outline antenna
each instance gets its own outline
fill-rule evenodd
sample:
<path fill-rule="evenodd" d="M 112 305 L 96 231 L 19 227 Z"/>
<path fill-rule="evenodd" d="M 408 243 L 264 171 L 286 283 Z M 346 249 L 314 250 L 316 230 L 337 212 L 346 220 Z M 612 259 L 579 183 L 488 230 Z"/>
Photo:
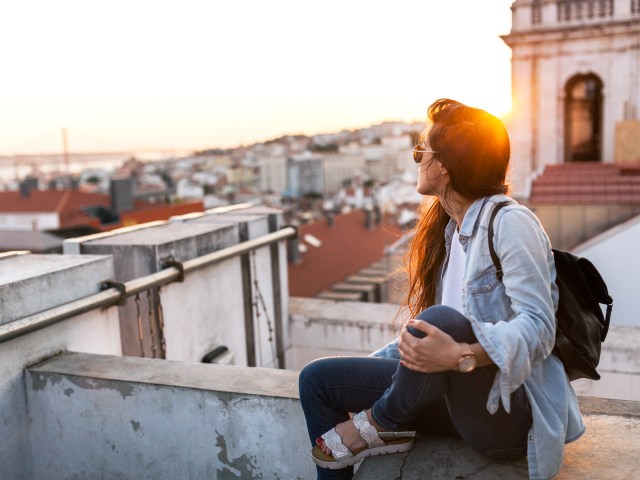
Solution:
<path fill-rule="evenodd" d="M 65 169 L 66 173 L 69 174 L 70 173 L 69 166 L 68 143 L 67 145 L 67 132 L 66 128 L 62 128 L 61 133 L 62 133 L 63 151 L 63 157 Z"/>

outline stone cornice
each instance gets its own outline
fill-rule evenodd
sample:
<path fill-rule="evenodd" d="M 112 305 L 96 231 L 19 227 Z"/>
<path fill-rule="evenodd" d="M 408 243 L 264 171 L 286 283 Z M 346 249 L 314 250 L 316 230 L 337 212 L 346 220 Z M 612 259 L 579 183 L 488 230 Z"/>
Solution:
<path fill-rule="evenodd" d="M 500 36 L 506 44 L 511 47 L 518 44 L 529 43 L 537 43 L 553 41 L 592 38 L 595 36 L 612 36 L 617 35 L 640 34 L 640 22 L 637 18 L 632 20 L 620 21 L 616 22 L 595 24 L 563 25 L 547 28 L 536 28 L 524 31 L 513 32 Z"/>

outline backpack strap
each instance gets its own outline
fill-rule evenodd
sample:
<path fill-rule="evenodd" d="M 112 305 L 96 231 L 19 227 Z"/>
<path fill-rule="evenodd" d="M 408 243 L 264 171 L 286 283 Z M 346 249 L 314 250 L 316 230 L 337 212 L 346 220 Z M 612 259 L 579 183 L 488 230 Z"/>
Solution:
<path fill-rule="evenodd" d="M 490 217 L 488 229 L 488 243 L 490 255 L 494 265 L 496 269 L 496 277 L 501 283 L 504 275 L 501 263 L 495 251 L 493 243 L 494 231 L 494 220 L 496 215 L 500 209 L 511 203 L 510 201 L 504 201 L 498 203 L 494 206 Z"/>

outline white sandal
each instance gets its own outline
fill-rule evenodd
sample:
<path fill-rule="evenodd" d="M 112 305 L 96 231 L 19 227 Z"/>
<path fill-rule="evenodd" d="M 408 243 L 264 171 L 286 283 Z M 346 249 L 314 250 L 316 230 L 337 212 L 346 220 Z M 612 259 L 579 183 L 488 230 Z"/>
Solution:
<path fill-rule="evenodd" d="M 352 453 L 342 442 L 341 438 L 334 428 L 321 436 L 325 444 L 332 452 L 330 456 L 324 454 L 319 446 L 315 446 L 311 453 L 313 461 L 320 467 L 330 469 L 341 469 L 353 465 L 366 457 L 392 453 L 399 453 L 409 451 L 414 444 L 415 431 L 390 432 L 382 431 L 378 433 L 368 420 L 367 413 L 363 411 L 353 416 L 352 421 L 362 437 L 369 446 Z"/>

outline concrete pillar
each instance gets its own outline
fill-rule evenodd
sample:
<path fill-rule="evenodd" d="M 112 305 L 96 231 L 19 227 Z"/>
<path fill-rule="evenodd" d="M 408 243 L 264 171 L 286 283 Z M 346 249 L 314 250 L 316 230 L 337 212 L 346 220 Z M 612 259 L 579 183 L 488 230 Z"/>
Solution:
<path fill-rule="evenodd" d="M 37 478 L 33 475 L 31 445 L 29 435 L 32 420 L 28 415 L 23 369 L 65 350 L 116 355 L 121 354 L 117 312 L 115 307 L 90 312 L 55 323 L 41 329 L 15 337 L 0 344 L 0 441 L 0 477 L 4 480 L 15 480 L 27 478 Z M 0 257 L 0 331 L 7 332 L 24 318 L 100 292 L 102 282 L 113 278 L 114 271 L 111 257 L 106 256 L 34 255 L 28 254 Z"/>
<path fill-rule="evenodd" d="M 242 302 L 239 259 L 231 259 L 218 265 L 195 272 L 183 283 L 176 283 L 152 288 L 128 299 L 127 304 L 119 308 L 123 353 L 130 356 L 163 357 L 189 361 L 198 361 L 219 342 L 220 330 L 230 322 L 229 328 L 235 325 L 242 325 L 242 311 L 236 307 Z M 216 224 L 196 223 L 171 223 L 127 231 L 87 237 L 86 242 L 76 238 L 73 244 L 84 254 L 110 254 L 114 257 L 115 277 L 118 282 L 125 282 L 152 274 L 165 268 L 165 263 L 169 258 L 182 262 L 237 244 L 239 240 L 238 225 L 229 222 Z M 235 351 L 244 357 L 244 342 L 240 331 L 233 346 Z M 237 301 L 233 309 L 228 305 Z M 176 299 L 174 304 L 170 297 Z"/>

